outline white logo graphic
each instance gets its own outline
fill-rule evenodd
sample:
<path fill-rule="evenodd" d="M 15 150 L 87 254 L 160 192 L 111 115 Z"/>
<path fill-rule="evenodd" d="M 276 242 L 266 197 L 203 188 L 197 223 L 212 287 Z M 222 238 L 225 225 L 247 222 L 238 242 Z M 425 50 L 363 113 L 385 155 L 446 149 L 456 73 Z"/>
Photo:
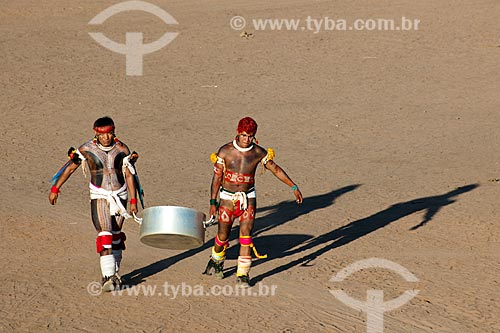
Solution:
<path fill-rule="evenodd" d="M 398 297 L 392 300 L 384 302 L 383 295 L 383 290 L 372 290 L 367 290 L 367 301 L 363 302 L 355 299 L 349 296 L 342 290 L 330 290 L 330 293 L 335 296 L 338 300 L 354 309 L 366 313 L 367 317 L 367 333 L 382 333 L 384 325 L 384 312 L 390 311 L 400 307 L 408 302 L 418 294 L 419 290 L 408 290 Z M 373 258 L 358 261 L 350 265 L 343 269 L 330 279 L 331 282 L 340 282 L 352 274 L 363 269 L 374 268 L 382 268 L 390 270 L 397 273 L 409 282 L 419 282 L 418 278 L 404 267 L 394 262 L 385 259 Z"/>
<path fill-rule="evenodd" d="M 121 44 L 109 39 L 102 33 L 92 32 L 88 34 L 97 42 L 108 49 L 117 53 L 126 55 L 126 76 L 143 76 L 143 56 L 156 51 L 164 47 L 171 42 L 177 37 L 178 33 L 167 32 L 161 38 L 151 43 L 143 44 L 143 32 L 126 32 L 126 44 Z M 99 13 L 88 23 L 91 25 L 99 25 L 103 23 L 109 18 L 119 13 L 126 11 L 137 10 L 151 13 L 159 18 L 168 25 L 178 23 L 169 13 L 157 6 L 143 1 L 127 1 L 112 6 Z"/>
<path fill-rule="evenodd" d="M 231 18 L 230 23 L 231 28 L 235 30 L 240 30 L 244 29 L 246 25 L 246 21 L 244 17 L 239 16 L 235 16 Z"/>

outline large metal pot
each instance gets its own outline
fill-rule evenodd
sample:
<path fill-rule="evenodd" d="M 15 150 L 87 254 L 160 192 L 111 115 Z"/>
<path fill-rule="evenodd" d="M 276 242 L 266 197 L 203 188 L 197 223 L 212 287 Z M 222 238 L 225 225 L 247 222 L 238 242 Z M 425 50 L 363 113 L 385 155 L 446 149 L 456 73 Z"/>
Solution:
<path fill-rule="evenodd" d="M 136 218 L 136 221 L 141 224 L 139 237 L 141 242 L 147 245 L 158 248 L 180 250 L 196 248 L 204 244 L 205 236 L 205 214 L 189 208 L 174 206 L 155 206 L 144 209 L 142 219 Z"/>

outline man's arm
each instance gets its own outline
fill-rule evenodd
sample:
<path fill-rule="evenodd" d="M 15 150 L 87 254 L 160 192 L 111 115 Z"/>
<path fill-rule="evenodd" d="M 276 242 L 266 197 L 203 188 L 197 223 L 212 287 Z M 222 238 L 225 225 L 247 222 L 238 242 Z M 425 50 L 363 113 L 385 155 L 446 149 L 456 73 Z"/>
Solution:
<path fill-rule="evenodd" d="M 128 168 L 125 168 L 125 179 L 127 184 L 128 192 L 129 190 L 130 209 L 130 213 L 137 213 L 138 209 L 137 208 L 136 187 L 134 175 L 132 174 Z"/>
<path fill-rule="evenodd" d="M 219 164 L 220 163 L 215 163 L 214 166 L 214 174 L 212 180 L 211 186 L 210 201 L 210 208 L 209 212 L 210 216 L 215 216 L 217 212 L 217 208 L 216 203 L 217 197 L 220 187 L 222 183 L 223 173 L 223 165 Z"/>
<path fill-rule="evenodd" d="M 74 164 L 76 163 L 71 162 L 68 166 L 63 172 L 54 185 L 52 186 L 51 191 L 49 195 L 49 201 L 51 205 L 55 205 L 57 201 L 58 197 L 58 192 L 61 187 L 70 177 L 79 166 L 79 164 Z"/>
<path fill-rule="evenodd" d="M 284 183 L 292 188 L 296 199 L 296 201 L 298 204 L 302 203 L 303 199 L 302 193 L 300 191 L 297 186 L 286 173 L 282 168 L 273 161 L 269 160 L 264 166 L 264 167 L 272 172 L 274 176 L 275 176 L 279 179 Z"/>

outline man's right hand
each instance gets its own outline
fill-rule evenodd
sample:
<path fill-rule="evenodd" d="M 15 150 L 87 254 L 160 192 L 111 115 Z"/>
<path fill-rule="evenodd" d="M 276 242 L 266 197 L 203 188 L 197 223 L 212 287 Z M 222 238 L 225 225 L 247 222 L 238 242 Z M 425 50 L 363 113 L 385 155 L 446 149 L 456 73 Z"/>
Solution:
<path fill-rule="evenodd" d="M 55 205 L 57 201 L 58 197 L 58 193 L 54 193 L 52 191 L 49 195 L 49 201 L 51 205 Z"/>
<path fill-rule="evenodd" d="M 217 208 L 216 205 L 211 205 L 209 211 L 209 216 L 216 216 L 217 212 Z"/>

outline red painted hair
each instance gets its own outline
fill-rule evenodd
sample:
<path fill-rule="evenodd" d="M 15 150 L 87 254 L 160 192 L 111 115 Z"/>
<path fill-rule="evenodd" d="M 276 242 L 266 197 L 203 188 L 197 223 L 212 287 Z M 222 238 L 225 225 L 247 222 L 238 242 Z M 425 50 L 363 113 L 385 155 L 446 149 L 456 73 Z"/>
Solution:
<path fill-rule="evenodd" d="M 250 117 L 246 117 L 244 118 L 243 118 L 239 121 L 237 129 L 238 133 L 245 132 L 248 134 L 252 135 L 256 134 L 257 130 L 257 124 L 254 119 Z"/>

